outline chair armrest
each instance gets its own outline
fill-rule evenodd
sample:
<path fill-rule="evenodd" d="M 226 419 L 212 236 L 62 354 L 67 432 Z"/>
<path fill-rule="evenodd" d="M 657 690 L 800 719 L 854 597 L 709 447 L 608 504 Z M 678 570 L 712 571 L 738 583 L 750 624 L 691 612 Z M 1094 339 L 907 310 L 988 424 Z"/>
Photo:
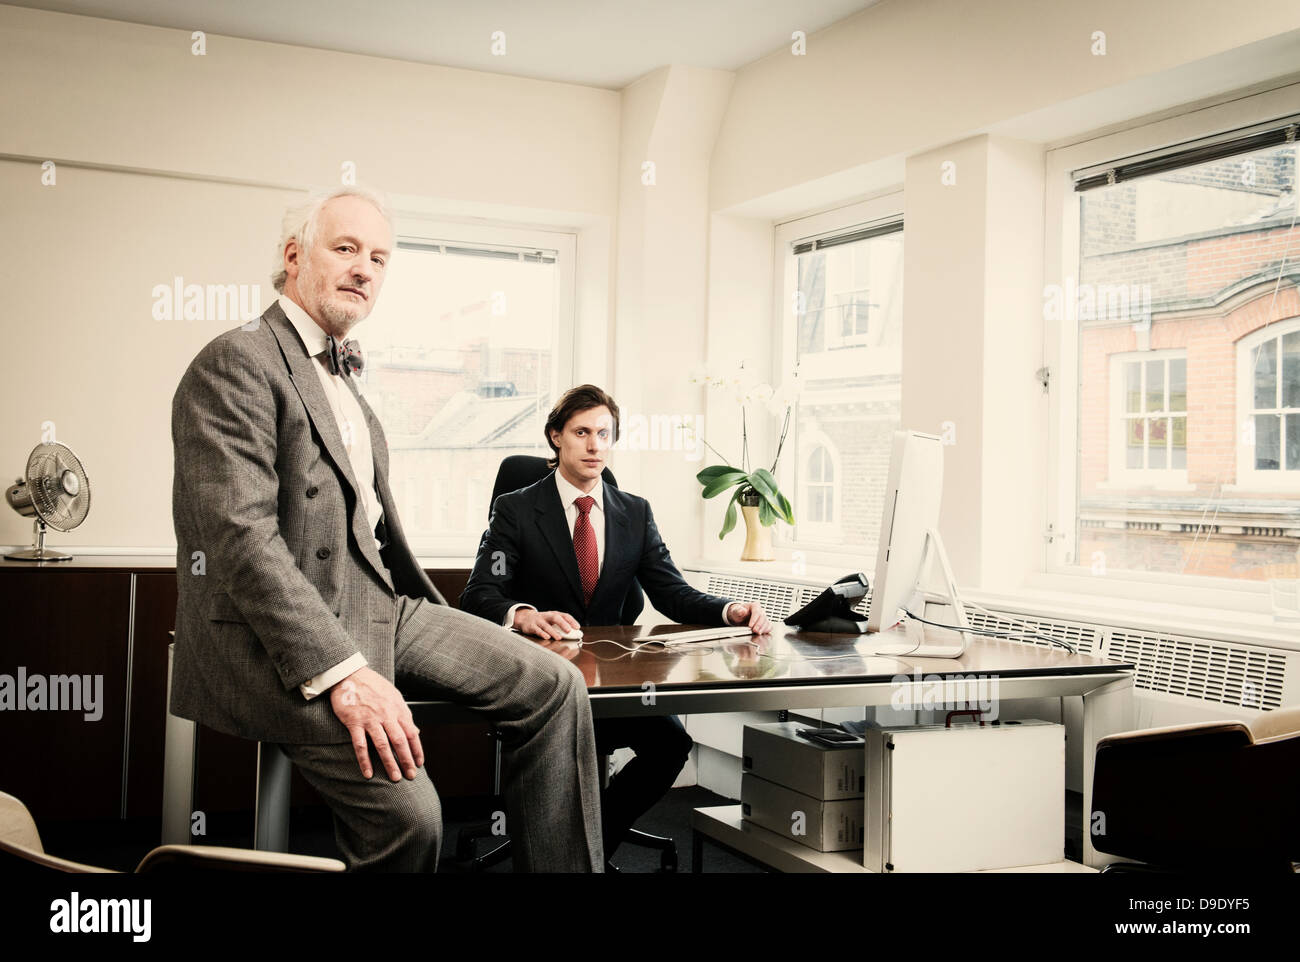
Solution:
<path fill-rule="evenodd" d="M 1267 740 L 1284 738 L 1300 734 L 1300 707 L 1272 710 L 1261 715 L 1249 723 L 1251 734 L 1256 742 Z"/>
<path fill-rule="evenodd" d="M 1252 740 L 1251 730 L 1244 722 L 1232 720 L 1230 721 L 1212 721 L 1192 723 L 1113 734 L 1100 739 L 1097 743 L 1098 750 L 1104 747 L 1124 747 L 1151 742 L 1170 742 L 1190 738 L 1197 738 L 1216 734 L 1221 735 L 1240 734 L 1242 744 L 1249 744 Z"/>
<path fill-rule="evenodd" d="M 284 873 L 321 873 L 342 872 L 346 870 L 344 863 L 336 859 L 230 847 L 187 845 L 163 845 L 152 850 L 144 857 L 136 869 L 136 873 L 169 872 L 230 871 Z"/>

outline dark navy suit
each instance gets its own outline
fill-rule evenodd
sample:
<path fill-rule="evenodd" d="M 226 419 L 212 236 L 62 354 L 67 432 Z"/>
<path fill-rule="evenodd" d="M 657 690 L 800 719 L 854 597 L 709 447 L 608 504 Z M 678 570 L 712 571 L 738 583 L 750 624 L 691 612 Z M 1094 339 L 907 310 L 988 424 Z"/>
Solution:
<path fill-rule="evenodd" d="M 605 527 L 603 564 L 589 605 L 584 603 L 573 538 L 553 472 L 532 485 L 496 498 L 489 526 L 481 541 L 472 574 L 459 602 L 463 610 L 501 624 L 512 606 L 525 603 L 542 611 L 557 610 L 570 614 L 584 627 L 622 624 L 621 611 L 633 577 L 639 580 L 654 607 L 678 624 L 721 625 L 728 600 L 698 591 L 684 581 L 657 529 L 648 501 L 605 483 L 602 490 Z M 649 715 L 639 718 L 598 720 L 594 725 L 598 752 L 606 753 L 617 747 L 630 747 L 637 755 L 612 780 L 601 801 L 605 853 L 608 858 L 637 819 L 670 788 L 694 744 L 675 716 Z"/>

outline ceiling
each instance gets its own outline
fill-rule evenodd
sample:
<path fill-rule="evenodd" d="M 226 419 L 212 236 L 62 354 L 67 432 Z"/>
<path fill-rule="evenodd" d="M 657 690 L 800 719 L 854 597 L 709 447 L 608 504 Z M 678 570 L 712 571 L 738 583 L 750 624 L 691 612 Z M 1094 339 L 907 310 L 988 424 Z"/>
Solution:
<path fill-rule="evenodd" d="M 614 89 L 620 89 L 656 68 L 671 64 L 733 70 L 789 44 L 795 29 L 809 35 L 880 0 L 535 0 L 196 0 L 6 0 L 11 5 L 215 34 Z M 491 50 L 495 30 L 505 32 L 506 54 L 496 56 Z"/>

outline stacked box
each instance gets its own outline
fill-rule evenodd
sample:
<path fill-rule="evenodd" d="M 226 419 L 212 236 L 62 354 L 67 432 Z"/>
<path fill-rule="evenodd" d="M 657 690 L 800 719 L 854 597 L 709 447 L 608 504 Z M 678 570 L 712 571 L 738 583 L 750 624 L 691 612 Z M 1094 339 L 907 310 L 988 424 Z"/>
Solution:
<path fill-rule="evenodd" d="M 863 743 L 831 747 L 802 738 L 796 733 L 808 724 L 788 722 L 745 726 L 743 737 L 742 811 L 747 820 L 818 851 L 831 852 L 861 848 L 863 844 L 863 805 L 865 754 Z"/>

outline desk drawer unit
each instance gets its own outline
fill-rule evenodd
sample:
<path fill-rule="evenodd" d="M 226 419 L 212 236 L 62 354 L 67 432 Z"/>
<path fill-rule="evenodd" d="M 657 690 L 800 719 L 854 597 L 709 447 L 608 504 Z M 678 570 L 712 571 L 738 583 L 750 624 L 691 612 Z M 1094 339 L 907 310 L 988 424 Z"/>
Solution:
<path fill-rule="evenodd" d="M 874 872 L 963 872 L 1056 862 L 1064 857 L 1064 726 L 1055 723 L 1028 720 L 996 725 L 925 726 L 867 730 L 864 866 Z"/>

